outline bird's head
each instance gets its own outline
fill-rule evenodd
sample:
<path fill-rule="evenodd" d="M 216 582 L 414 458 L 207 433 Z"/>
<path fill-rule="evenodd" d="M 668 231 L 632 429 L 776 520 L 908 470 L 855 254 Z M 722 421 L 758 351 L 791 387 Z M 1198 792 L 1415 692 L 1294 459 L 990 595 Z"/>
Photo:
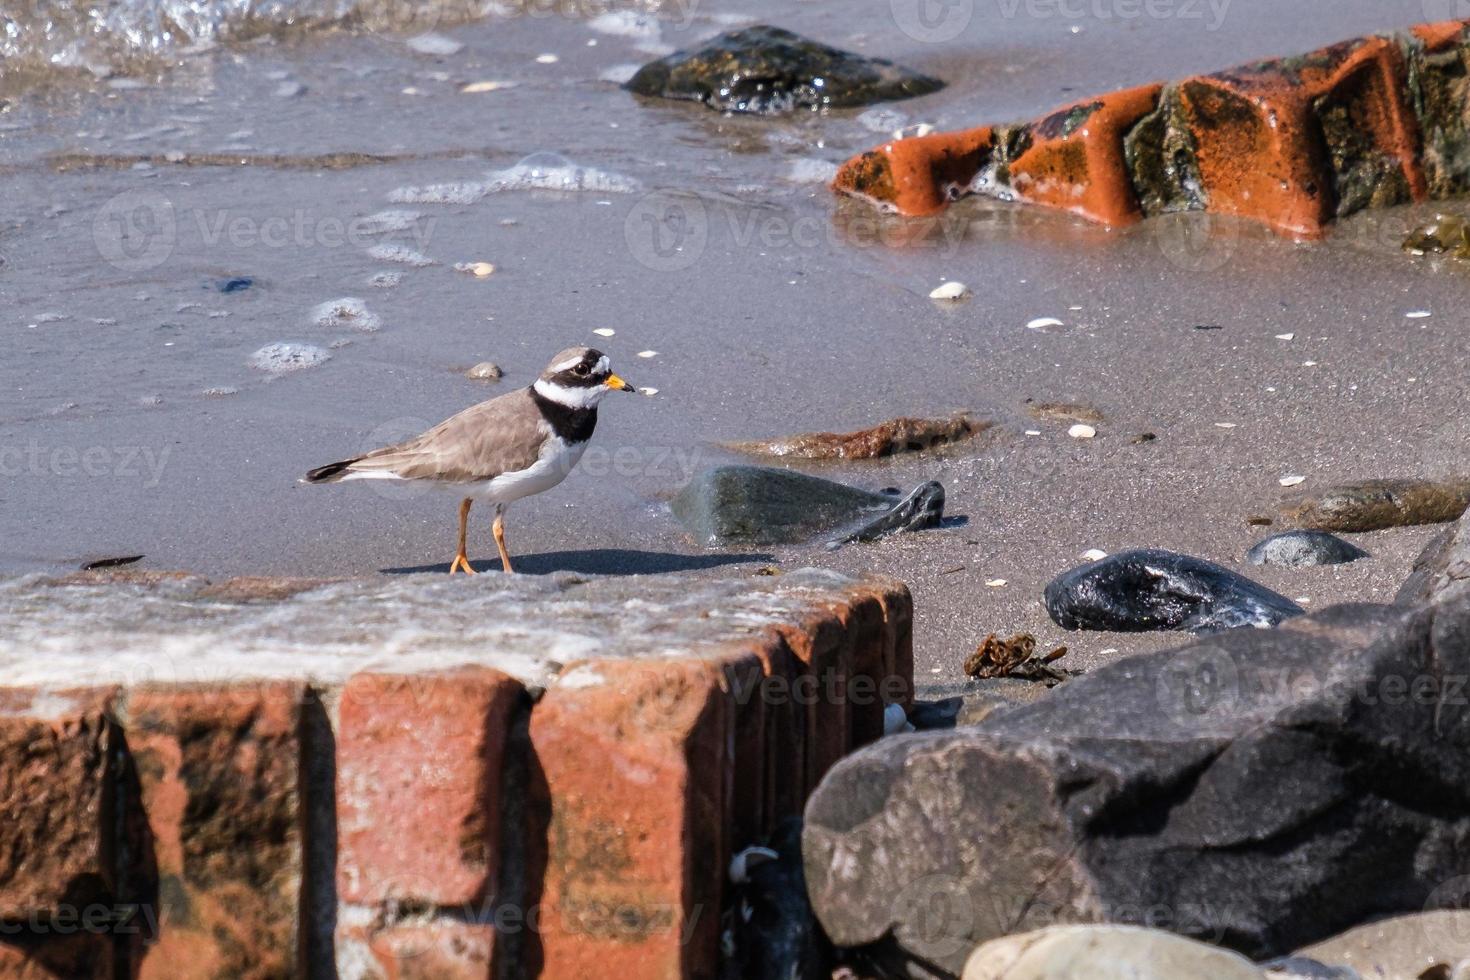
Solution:
<path fill-rule="evenodd" d="M 575 409 L 595 407 L 607 392 L 615 390 L 636 393 L 637 389 L 612 372 L 608 357 L 596 349 L 580 346 L 566 349 L 557 354 L 543 371 L 533 386 L 540 395 L 566 407 Z"/>

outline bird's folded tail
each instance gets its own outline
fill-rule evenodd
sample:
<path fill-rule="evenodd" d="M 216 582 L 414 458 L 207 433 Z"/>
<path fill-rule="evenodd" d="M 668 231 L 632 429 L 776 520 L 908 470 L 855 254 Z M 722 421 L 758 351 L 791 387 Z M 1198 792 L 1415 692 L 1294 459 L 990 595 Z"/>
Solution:
<path fill-rule="evenodd" d="M 362 457 L 336 462 L 310 470 L 304 478 L 304 482 L 316 484 L 338 482 L 346 476 L 351 466 L 360 461 Z"/>

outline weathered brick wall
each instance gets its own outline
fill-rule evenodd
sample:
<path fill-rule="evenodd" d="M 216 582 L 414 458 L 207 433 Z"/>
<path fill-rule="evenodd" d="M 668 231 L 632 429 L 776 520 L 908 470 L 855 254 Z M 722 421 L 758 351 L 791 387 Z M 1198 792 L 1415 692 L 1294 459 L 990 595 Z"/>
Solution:
<path fill-rule="evenodd" d="M 899 583 L 803 572 L 778 577 L 690 581 L 673 578 L 364 582 L 324 586 L 255 579 L 216 586 L 188 577 L 0 581 L 0 670 L 14 682 L 0 689 L 0 978 L 526 977 L 709 978 L 717 966 L 719 913 L 730 855 L 797 811 L 826 769 L 851 748 L 881 733 L 883 704 L 911 696 L 910 596 Z"/>
<path fill-rule="evenodd" d="M 931 214 L 962 194 L 978 192 L 1062 209 L 1104 224 L 1120 226 L 1154 215 L 1179 211 L 1207 211 L 1260 221 L 1286 236 L 1316 238 L 1331 221 L 1363 208 L 1462 195 L 1470 188 L 1470 139 L 1465 128 L 1470 106 L 1470 46 L 1463 21 L 1420 25 L 1403 34 L 1350 40 L 1301 56 L 1265 61 L 1172 83 L 1149 85 L 1084 99 L 1028 124 L 987 126 L 886 143 L 845 163 L 834 182 L 833 189 L 874 200 L 909 215 Z"/>

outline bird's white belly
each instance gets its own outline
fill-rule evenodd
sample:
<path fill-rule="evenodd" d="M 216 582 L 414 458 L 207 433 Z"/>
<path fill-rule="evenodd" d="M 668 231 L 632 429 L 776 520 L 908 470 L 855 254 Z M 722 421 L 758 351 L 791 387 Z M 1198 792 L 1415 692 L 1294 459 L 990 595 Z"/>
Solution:
<path fill-rule="evenodd" d="M 553 436 L 547 440 L 536 462 L 526 469 L 504 473 L 485 483 L 476 485 L 467 495 L 481 500 L 502 504 L 546 491 L 562 482 L 579 461 L 587 445 L 587 441 L 569 444 Z"/>

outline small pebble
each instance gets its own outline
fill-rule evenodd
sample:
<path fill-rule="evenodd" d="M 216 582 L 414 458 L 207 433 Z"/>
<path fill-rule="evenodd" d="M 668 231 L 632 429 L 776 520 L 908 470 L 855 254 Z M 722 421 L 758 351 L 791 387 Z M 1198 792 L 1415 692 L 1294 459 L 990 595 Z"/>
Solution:
<path fill-rule="evenodd" d="M 1413 319 L 1421 319 L 1431 317 L 1431 311 L 1425 310 L 1418 310 L 1416 311 L 1412 311 L 1405 314 L 1406 318 Z"/>
<path fill-rule="evenodd" d="M 1078 423 L 1069 428 L 1068 435 L 1077 439 L 1091 439 L 1095 437 L 1097 433 L 1095 428 L 1089 425 Z"/>
<path fill-rule="evenodd" d="M 1090 549 L 1083 553 L 1081 557 L 1085 560 L 1090 561 L 1097 561 L 1107 557 L 1107 553 L 1099 549 Z"/>
<path fill-rule="evenodd" d="M 985 581 L 985 586 L 992 588 L 997 588 L 1004 587 L 1007 583 L 1006 579 L 998 578 Z"/>
<path fill-rule="evenodd" d="M 469 273 L 478 278 L 485 278 L 491 276 L 495 271 L 495 267 L 492 263 L 480 261 L 471 263 L 457 263 L 454 267 L 457 271 Z"/>
<path fill-rule="evenodd" d="M 428 33 L 408 39 L 405 43 L 409 48 L 417 53 L 434 56 L 452 56 L 463 49 L 463 44 L 445 36 L 432 33 Z"/>
<path fill-rule="evenodd" d="M 1282 487 L 1291 487 L 1299 485 L 1306 481 L 1306 477 L 1299 475 L 1291 475 L 1280 478 L 1279 482 Z"/>
<path fill-rule="evenodd" d="M 641 387 L 636 390 L 641 394 L 647 397 L 652 397 L 658 394 L 659 389 L 651 387 Z"/>
<path fill-rule="evenodd" d="M 1040 436 L 1042 433 L 1038 430 L 1025 430 L 1025 436 Z"/>
<path fill-rule="evenodd" d="M 473 380 L 500 380 L 503 376 L 503 370 L 493 362 L 485 361 L 480 363 L 469 369 L 466 373 L 466 377 Z"/>
<path fill-rule="evenodd" d="M 1028 329 L 1039 330 L 1063 325 L 1063 321 L 1053 317 L 1040 317 L 1031 320 L 1026 325 Z"/>
<path fill-rule="evenodd" d="M 537 56 L 535 61 L 540 64 L 556 64 L 559 60 L 559 56 L 552 53 L 544 53 Z"/>
<path fill-rule="evenodd" d="M 1275 339 L 1283 341 L 1289 341 L 1294 340 L 1295 334 L 1293 333 L 1283 333 L 1275 336 Z"/>
<path fill-rule="evenodd" d="M 616 331 L 611 328 L 595 328 L 592 332 L 598 336 L 607 337 L 611 337 L 615 335 Z"/>
<path fill-rule="evenodd" d="M 970 290 L 964 283 L 956 281 L 949 281 L 932 290 L 929 295 L 930 300 L 943 301 L 958 301 L 969 295 Z"/>
<path fill-rule="evenodd" d="M 295 81 L 286 81 L 279 83 L 274 93 L 276 97 L 283 98 L 291 98 L 302 95 L 305 91 L 305 87 L 302 83 Z"/>
<path fill-rule="evenodd" d="M 1233 429 L 1237 427 L 1237 423 L 1225 422 L 1216 422 L 1214 426 L 1224 429 Z"/>
<path fill-rule="evenodd" d="M 637 357 L 644 358 L 651 358 L 657 356 L 658 352 L 653 350 L 645 350 L 638 352 Z"/>
<path fill-rule="evenodd" d="M 512 81 L 485 80 L 469 83 L 460 88 L 460 92 L 466 94 L 480 94 L 515 87 L 516 83 Z"/>

